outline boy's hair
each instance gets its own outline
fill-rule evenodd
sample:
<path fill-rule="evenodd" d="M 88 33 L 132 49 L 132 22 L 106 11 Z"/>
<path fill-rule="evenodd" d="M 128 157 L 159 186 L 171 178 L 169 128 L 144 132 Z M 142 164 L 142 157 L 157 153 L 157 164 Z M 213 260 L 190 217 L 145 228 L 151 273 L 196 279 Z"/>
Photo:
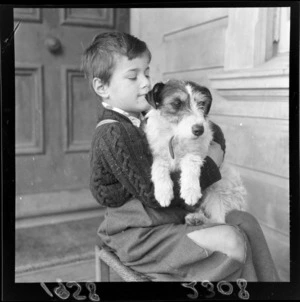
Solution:
<path fill-rule="evenodd" d="M 88 48 L 84 52 L 82 58 L 82 68 L 90 83 L 94 77 L 100 78 L 104 84 L 109 84 L 115 65 L 116 60 L 119 55 L 126 56 L 130 60 L 134 59 L 143 55 L 144 54 L 148 55 L 150 63 L 151 58 L 151 54 L 145 42 L 144 42 L 129 34 L 121 32 L 107 32 L 96 35 Z"/>

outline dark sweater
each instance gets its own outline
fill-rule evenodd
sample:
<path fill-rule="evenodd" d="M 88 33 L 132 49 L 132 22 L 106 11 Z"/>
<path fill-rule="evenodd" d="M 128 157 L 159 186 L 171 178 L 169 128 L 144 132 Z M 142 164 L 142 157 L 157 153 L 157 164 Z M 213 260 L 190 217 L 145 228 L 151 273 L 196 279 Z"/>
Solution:
<path fill-rule="evenodd" d="M 137 198 L 145 205 L 154 208 L 161 207 L 154 197 L 154 188 L 151 179 L 151 173 L 152 157 L 145 133 L 141 129 L 134 126 L 130 120 L 123 115 L 111 110 L 104 109 L 98 121 L 106 119 L 112 119 L 118 121 L 118 123 L 108 123 L 96 128 L 95 132 L 92 139 L 90 163 L 90 189 L 92 194 L 99 204 L 109 207 L 117 207 L 122 205 L 127 201 L 133 198 Z M 202 190 L 221 179 L 219 169 L 210 157 L 206 157 L 204 166 L 202 167 L 200 181 Z M 180 190 L 179 185 L 180 172 L 175 172 L 171 174 L 174 183 L 174 198 L 169 206 L 183 206 L 183 201 L 179 195 Z M 214 140 L 219 143 L 225 152 L 225 140 L 221 129 L 216 125 L 212 123 L 212 128 L 214 132 Z"/>

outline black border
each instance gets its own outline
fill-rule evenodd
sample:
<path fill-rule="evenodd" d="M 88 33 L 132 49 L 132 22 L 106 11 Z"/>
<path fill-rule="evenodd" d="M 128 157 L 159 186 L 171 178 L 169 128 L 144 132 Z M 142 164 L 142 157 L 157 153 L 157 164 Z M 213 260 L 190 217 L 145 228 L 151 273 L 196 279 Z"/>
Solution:
<path fill-rule="evenodd" d="M 39 283 L 14 283 L 15 271 L 15 134 L 14 129 L 15 121 L 14 106 L 15 102 L 14 71 L 14 42 L 13 38 L 8 46 L 4 41 L 13 30 L 13 7 L 70 7 L 70 4 L 50 5 L 28 5 L 0 5 L 0 26 L 1 50 L 6 49 L 1 54 L 0 66 L 1 70 L 0 76 L 1 110 L 1 162 L 2 166 L 1 189 L 2 238 L 1 242 L 2 254 L 2 274 L 1 295 L 2 301 L 63 301 L 55 295 L 51 297 L 46 293 Z M 131 8 L 156 7 L 240 7 L 291 7 L 290 71 L 290 126 L 289 130 L 290 140 L 290 171 L 291 255 L 291 281 L 276 283 L 248 283 L 246 289 L 250 294 L 250 299 L 274 300 L 281 299 L 287 300 L 292 299 L 299 299 L 300 295 L 299 231 L 300 227 L 299 194 L 299 65 L 299 11 L 300 3 L 296 1 L 253 1 L 249 2 L 243 1 L 177 2 L 171 1 L 169 2 L 147 2 L 141 3 L 135 2 L 104 5 L 87 4 L 83 5 L 72 4 L 71 7 L 126 7 Z M 181 283 L 164 282 L 160 283 L 96 283 L 96 292 L 100 297 L 101 301 L 194 301 L 186 295 L 194 292 L 190 289 L 183 287 Z M 240 299 L 238 295 L 239 289 L 236 284 L 232 283 L 234 291 L 229 297 L 218 293 L 210 300 L 223 299 Z M 209 299 L 209 291 L 199 284 L 194 285 L 200 295 L 195 301 L 205 298 Z M 52 291 L 59 284 L 55 283 L 47 283 L 47 287 Z M 81 294 L 88 295 L 87 289 L 83 289 Z M 65 301 L 73 301 L 71 297 Z M 83 288 L 85 283 L 80 283 Z"/>

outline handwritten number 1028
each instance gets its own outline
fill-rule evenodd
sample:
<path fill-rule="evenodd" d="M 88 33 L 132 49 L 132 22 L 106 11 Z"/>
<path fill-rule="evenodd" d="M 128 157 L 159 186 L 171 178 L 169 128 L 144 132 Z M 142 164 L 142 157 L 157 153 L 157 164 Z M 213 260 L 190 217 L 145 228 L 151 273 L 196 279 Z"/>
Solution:
<path fill-rule="evenodd" d="M 60 298 L 64 300 L 68 299 L 70 295 L 70 293 L 63 284 L 62 282 L 58 281 L 59 286 L 55 288 L 54 289 L 55 294 Z M 85 285 L 89 292 L 89 299 L 92 301 L 100 301 L 100 297 L 96 294 L 96 287 L 94 283 L 90 282 L 86 282 Z M 84 300 L 88 297 L 84 296 L 80 296 L 81 289 L 82 289 L 79 283 L 75 282 L 67 282 L 66 285 L 69 288 L 73 287 L 77 287 L 77 290 L 73 293 L 73 297 L 77 300 Z M 52 296 L 51 292 L 49 290 L 46 285 L 42 281 L 41 285 L 46 292 L 51 296 Z"/>

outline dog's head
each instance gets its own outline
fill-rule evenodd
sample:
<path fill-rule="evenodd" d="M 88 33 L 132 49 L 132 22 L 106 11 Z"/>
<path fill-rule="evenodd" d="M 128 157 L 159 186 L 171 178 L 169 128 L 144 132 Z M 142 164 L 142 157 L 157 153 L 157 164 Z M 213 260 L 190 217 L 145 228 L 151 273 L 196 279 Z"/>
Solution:
<path fill-rule="evenodd" d="M 206 121 L 212 102 L 212 96 L 209 90 L 205 87 L 191 81 L 170 80 L 165 83 L 157 83 L 149 93 L 146 98 L 150 105 L 161 112 L 159 113 L 170 122 L 179 126 L 181 125 L 182 131 L 189 131 L 184 127 L 188 127 L 192 129 L 192 134 L 197 137 L 203 134 L 205 129 L 204 124 Z"/>

